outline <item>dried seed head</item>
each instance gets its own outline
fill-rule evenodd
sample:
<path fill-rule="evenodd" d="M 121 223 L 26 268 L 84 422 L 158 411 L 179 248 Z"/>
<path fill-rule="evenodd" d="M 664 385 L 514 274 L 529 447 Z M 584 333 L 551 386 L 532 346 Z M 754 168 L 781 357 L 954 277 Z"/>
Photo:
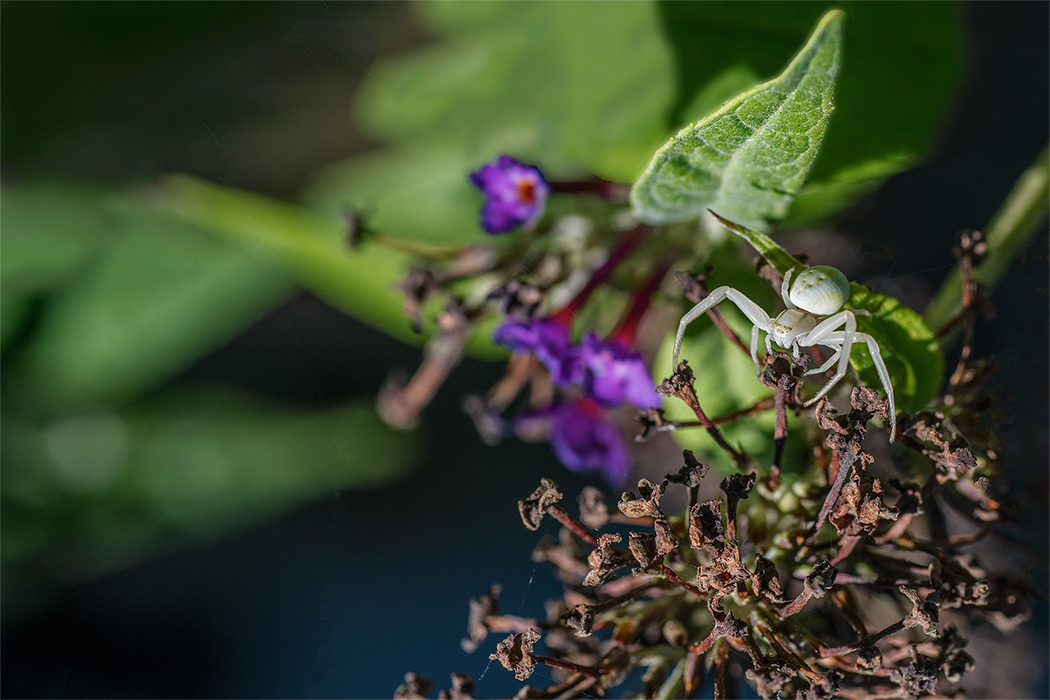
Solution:
<path fill-rule="evenodd" d="M 438 696 L 439 700 L 472 700 L 474 689 L 474 679 L 468 674 L 451 673 L 451 680 L 452 685 L 451 689 L 440 691 Z"/>
<path fill-rule="evenodd" d="M 666 488 L 666 482 L 655 485 L 647 479 L 641 479 L 638 483 L 639 496 L 630 491 L 624 492 L 618 506 L 619 510 L 628 517 L 635 518 L 645 517 L 664 518 L 664 513 L 660 506 L 660 500 Z"/>
<path fill-rule="evenodd" d="M 708 465 L 700 463 L 696 458 L 693 452 L 689 450 L 684 450 L 683 453 L 684 464 L 676 474 L 667 474 L 666 481 L 673 483 L 683 484 L 690 488 L 695 488 L 699 486 L 702 479 L 707 473 L 709 469 Z"/>
<path fill-rule="evenodd" d="M 813 568 L 810 574 L 805 577 L 804 584 L 805 591 L 812 597 L 817 598 L 822 598 L 834 585 L 838 572 L 837 568 L 832 565 L 827 561 L 821 560 Z"/>
<path fill-rule="evenodd" d="M 528 529 L 534 531 L 538 529 L 543 516 L 547 512 L 548 508 L 564 496 L 558 491 L 557 485 L 551 480 L 545 478 L 541 480 L 541 484 L 528 498 L 518 502 L 519 512 L 523 522 Z"/>
<path fill-rule="evenodd" d="M 898 588 L 913 602 L 913 609 L 903 621 L 905 628 L 920 627 L 930 636 L 936 638 L 941 636 L 935 624 L 939 621 L 939 612 L 938 607 L 934 602 L 921 598 L 917 591 L 902 585 Z"/>
<path fill-rule="evenodd" d="M 689 531 L 691 547 L 695 549 L 706 547 L 721 549 L 725 542 L 725 528 L 720 509 L 722 499 L 713 499 L 694 504 L 690 510 L 690 520 Z"/>
<path fill-rule="evenodd" d="M 530 628 L 521 633 L 511 635 L 497 645 L 496 653 L 490 654 L 490 659 L 499 661 L 506 669 L 514 672 L 516 679 L 520 681 L 525 680 L 533 673 L 535 666 L 532 650 L 533 645 L 540 639 L 540 634 L 535 630 Z"/>
<path fill-rule="evenodd" d="M 783 603 L 783 593 L 778 571 L 772 561 L 760 555 L 756 555 L 755 570 L 751 578 L 753 591 L 756 597 L 764 597 L 775 603 Z"/>
<path fill-rule="evenodd" d="M 889 677 L 898 685 L 901 692 L 908 697 L 915 698 L 935 694 L 937 689 L 937 666 L 936 661 L 918 653 L 917 647 L 912 645 L 910 649 L 912 660 L 906 669 L 894 669 Z"/>
<path fill-rule="evenodd" d="M 471 653 L 476 650 L 480 643 L 487 637 L 489 630 L 487 623 L 488 618 L 499 614 L 499 603 L 498 599 L 501 589 L 500 585 L 493 585 L 486 594 L 478 598 L 469 600 L 468 629 L 468 636 L 461 641 L 461 645 L 464 651 Z"/>
<path fill-rule="evenodd" d="M 567 612 L 563 618 L 568 627 L 574 629 L 577 636 L 582 637 L 590 636 L 593 631 L 593 627 L 595 619 L 592 606 L 584 604 L 579 604 Z"/>
<path fill-rule="evenodd" d="M 599 537 L 598 546 L 588 557 L 588 563 L 591 569 L 584 580 L 584 585 L 597 586 L 613 577 L 613 572 L 617 569 L 634 563 L 631 558 L 613 547 L 614 543 L 619 543 L 622 539 L 621 535 L 614 533 L 606 533 Z"/>
<path fill-rule="evenodd" d="M 580 514 L 581 521 L 587 526 L 597 530 L 605 526 L 609 519 L 609 510 L 602 491 L 592 486 L 585 486 L 579 498 Z"/>
<path fill-rule="evenodd" d="M 856 666 L 859 671 L 874 671 L 882 667 L 883 656 L 881 650 L 876 646 L 873 645 L 860 648 L 857 652 L 857 657 Z"/>

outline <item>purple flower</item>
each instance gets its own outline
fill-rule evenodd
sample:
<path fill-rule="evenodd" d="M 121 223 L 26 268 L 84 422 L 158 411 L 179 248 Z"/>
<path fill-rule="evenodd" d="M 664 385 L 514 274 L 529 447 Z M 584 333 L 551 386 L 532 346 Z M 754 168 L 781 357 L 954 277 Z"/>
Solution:
<path fill-rule="evenodd" d="M 549 441 L 558 459 L 571 471 L 582 473 L 600 472 L 607 481 L 617 487 L 625 486 L 630 476 L 631 458 L 630 453 L 617 427 L 607 420 L 601 406 L 592 399 L 584 398 L 576 401 L 557 403 L 546 410 L 522 414 L 515 421 L 515 429 L 519 435 L 536 437 L 542 431 L 549 430 Z"/>
<path fill-rule="evenodd" d="M 532 224 L 542 216 L 550 190 L 541 172 L 536 168 L 522 163 L 503 154 L 493 163 L 487 164 L 470 175 L 471 182 L 485 195 L 485 203 L 481 211 L 480 224 L 485 231 L 491 234 L 507 233 L 522 225 Z"/>
<path fill-rule="evenodd" d="M 579 350 L 572 345 L 567 327 L 563 322 L 551 317 L 523 320 L 509 318 L 494 332 L 493 341 L 509 348 L 515 352 L 532 352 L 549 369 L 553 382 L 560 387 L 579 382 L 582 378 L 582 367 L 579 362 Z"/>
<path fill-rule="evenodd" d="M 640 353 L 622 341 L 615 338 L 604 340 L 592 333 L 587 333 L 581 346 L 579 360 L 584 369 L 583 388 L 588 395 L 608 406 L 616 406 L 626 401 L 639 408 L 657 408 L 660 404 L 660 397 L 656 394 L 653 381 Z"/>
<path fill-rule="evenodd" d="M 551 445 L 558 459 L 570 470 L 584 473 L 600 471 L 608 482 L 616 486 L 626 486 L 630 472 L 631 458 L 627 447 L 618 429 L 604 417 L 604 412 L 596 402 L 586 399 L 560 404 L 554 411 L 550 439 Z"/>

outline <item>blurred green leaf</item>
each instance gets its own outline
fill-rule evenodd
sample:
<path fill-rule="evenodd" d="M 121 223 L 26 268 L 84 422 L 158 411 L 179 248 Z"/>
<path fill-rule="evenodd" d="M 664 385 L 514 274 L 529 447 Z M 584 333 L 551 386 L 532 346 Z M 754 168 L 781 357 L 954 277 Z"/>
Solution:
<path fill-rule="evenodd" d="M 840 189 L 834 197 L 822 197 L 821 207 L 795 219 L 794 209 L 785 225 L 796 226 L 837 211 L 872 189 L 885 177 L 912 164 L 916 157 L 924 155 L 954 95 L 962 70 L 962 31 L 956 3 L 880 3 L 847 1 L 834 4 L 845 11 L 844 57 L 835 92 L 835 110 L 819 154 L 809 174 L 809 187 L 804 189 L 794 207 L 803 207 L 811 193 L 826 193 L 826 185 L 854 182 L 856 186 Z M 679 78 L 680 101 L 671 122 L 682 125 L 707 115 L 707 106 L 733 97 L 741 88 L 722 77 L 728 71 L 766 76 L 778 73 L 808 35 L 812 26 L 830 7 L 826 1 L 807 2 L 660 2 L 659 6 L 664 30 L 675 52 Z M 695 110 L 698 95 L 707 92 L 707 99 Z"/>
<path fill-rule="evenodd" d="M 413 143 L 456 145 L 475 167 L 503 152 L 539 162 L 551 172 L 584 170 L 613 180 L 629 181 L 635 177 L 666 129 L 666 112 L 673 98 L 672 56 L 661 34 L 655 6 L 649 3 L 592 2 L 535 3 L 531 2 L 485 3 L 419 3 L 417 7 L 425 24 L 444 37 L 442 43 L 376 66 L 359 93 L 358 115 L 370 131 L 381 138 Z"/>
<path fill-rule="evenodd" d="M 17 394 L 47 403 L 104 401 L 129 398 L 158 383 L 241 330 L 293 291 L 290 282 L 278 270 L 241 250 L 221 242 L 155 208 L 119 194 L 68 195 L 76 189 L 40 187 L 4 189 L 4 289 L 26 298 L 30 294 L 45 298 L 38 326 L 23 348 L 18 348 L 8 376 Z"/>
<path fill-rule="evenodd" d="M 0 188 L 0 209 L 3 215 L 2 255 L 0 259 L 0 283 L 5 291 L 25 295 L 45 293 L 70 282 L 81 272 L 99 249 L 117 236 L 121 223 L 119 217 L 106 206 L 112 195 L 111 191 L 91 186 L 60 183 L 36 183 Z"/>
<path fill-rule="evenodd" d="M 273 261 L 303 286 L 353 317 L 409 343 L 419 344 L 425 339 L 413 331 L 402 309 L 402 297 L 397 284 L 418 261 L 414 256 L 370 242 L 353 251 L 349 248 L 345 223 L 335 214 L 324 215 L 306 208 L 278 201 L 256 194 L 232 190 L 187 176 L 168 176 L 156 195 L 164 207 L 191 222 Z M 504 358 L 506 351 L 493 345 L 488 337 L 491 325 L 474 326 L 468 345 L 469 352 L 479 357 Z"/>
<path fill-rule="evenodd" d="M 447 244 L 467 244 L 490 243 L 496 240 L 482 231 L 477 221 L 483 201 L 481 194 L 469 183 L 468 174 L 481 164 L 465 158 L 462 149 L 439 147 L 409 151 L 377 151 L 353 158 L 327 170 L 306 188 L 301 198 L 306 204 L 335 218 L 345 210 L 362 212 L 371 228 L 384 234 L 405 240 Z"/>
<path fill-rule="evenodd" d="M 385 427 L 368 401 L 327 408 L 302 408 L 258 400 L 239 393 L 212 389 L 164 393 L 116 412 L 105 408 L 41 421 L 5 415 L 2 468 L 4 574 L 35 557 L 64 577 L 89 575 L 145 554 L 154 547 L 187 541 L 187 537 L 209 536 L 273 515 L 301 502 L 344 488 L 374 488 L 405 476 L 418 455 L 416 438 Z"/>
<path fill-rule="evenodd" d="M 897 409 L 912 413 L 922 410 L 937 394 L 943 377 L 944 359 L 935 335 L 918 314 L 895 299 L 879 295 L 856 283 L 850 283 L 850 297 L 844 308 L 868 310 L 873 316 L 857 316 L 857 329 L 872 336 L 878 344 L 892 381 Z M 792 268 L 806 267 L 766 235 L 716 216 L 722 224 L 745 239 L 782 275 Z M 882 386 L 866 346 L 858 344 L 854 346 L 850 359 L 851 364 L 868 386 Z"/>
<path fill-rule="evenodd" d="M 832 95 L 841 59 L 843 14 L 833 10 L 823 17 L 809 41 L 780 76 L 738 95 L 711 115 L 682 130 L 658 151 L 631 191 L 631 204 L 636 217 L 650 224 L 665 224 L 696 219 L 710 207 L 726 216 L 760 229 L 786 216 L 814 160 L 832 109 Z"/>

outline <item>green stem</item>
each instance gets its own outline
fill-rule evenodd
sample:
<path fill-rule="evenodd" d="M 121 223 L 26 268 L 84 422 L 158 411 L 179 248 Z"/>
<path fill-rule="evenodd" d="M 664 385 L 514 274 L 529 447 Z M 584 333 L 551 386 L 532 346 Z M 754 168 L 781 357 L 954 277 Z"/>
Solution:
<path fill-rule="evenodd" d="M 983 231 L 988 241 L 989 254 L 986 260 L 974 270 L 973 279 L 990 291 L 1006 271 L 1010 264 L 1046 220 L 1050 203 L 1050 145 L 1045 147 L 1030 167 L 1021 175 L 1010 194 Z M 925 311 L 925 322 L 936 334 L 962 310 L 962 281 L 960 272 L 957 268 L 947 278 Z"/>

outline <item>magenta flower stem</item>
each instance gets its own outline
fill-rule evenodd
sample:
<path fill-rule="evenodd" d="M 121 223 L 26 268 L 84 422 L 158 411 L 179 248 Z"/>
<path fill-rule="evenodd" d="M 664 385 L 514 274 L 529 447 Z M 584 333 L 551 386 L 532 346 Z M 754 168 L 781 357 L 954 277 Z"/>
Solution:
<path fill-rule="evenodd" d="M 629 309 L 611 335 L 609 340 L 616 340 L 629 347 L 633 347 L 639 322 L 649 307 L 652 295 L 659 287 L 673 262 L 669 259 L 662 262 L 641 288 L 636 291 Z"/>
<path fill-rule="evenodd" d="M 575 181 L 548 181 L 548 185 L 552 193 L 565 194 L 592 194 L 610 201 L 626 201 L 631 185 L 609 181 L 598 177 L 593 177 L 587 180 Z"/>
<path fill-rule="evenodd" d="M 598 268 L 594 272 L 584 287 L 563 309 L 554 314 L 551 318 L 568 327 L 576 313 L 584 304 L 596 288 L 607 280 L 610 275 L 631 250 L 647 236 L 651 230 L 648 226 L 641 224 L 626 233 L 620 240 L 610 253 L 606 261 Z"/>

